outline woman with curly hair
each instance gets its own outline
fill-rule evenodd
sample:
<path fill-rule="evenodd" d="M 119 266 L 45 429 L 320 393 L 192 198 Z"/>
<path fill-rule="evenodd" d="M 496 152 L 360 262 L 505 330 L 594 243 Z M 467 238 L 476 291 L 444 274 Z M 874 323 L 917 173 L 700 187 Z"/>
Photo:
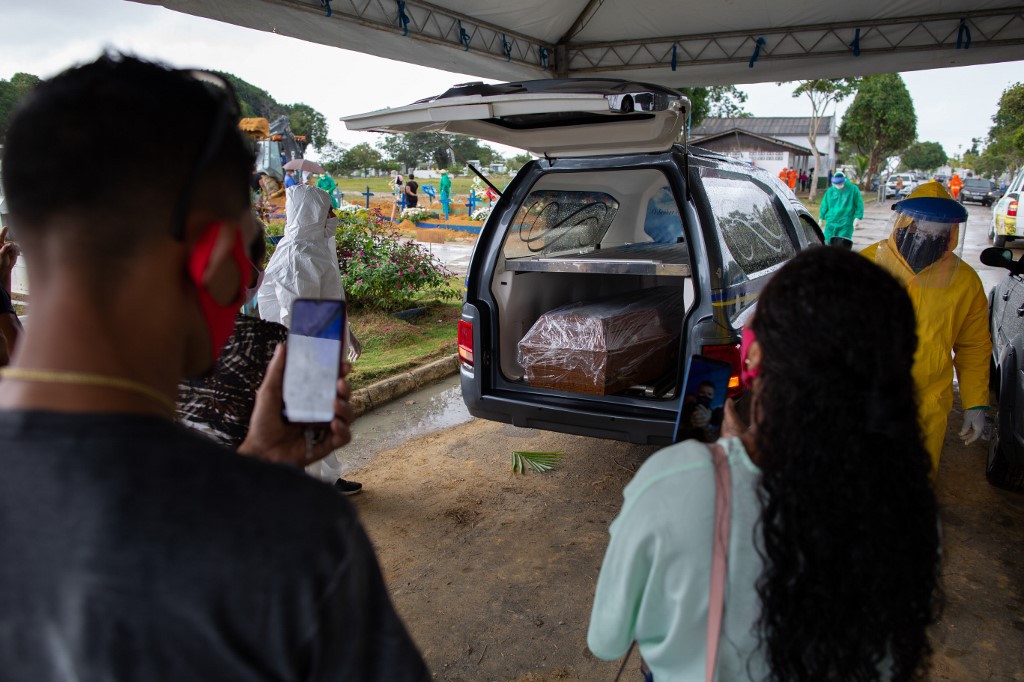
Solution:
<path fill-rule="evenodd" d="M 744 426 L 729 402 L 721 445 L 731 478 L 731 511 L 720 640 L 711 670 L 718 681 L 914 680 L 923 677 L 931 652 L 925 629 L 938 616 L 940 543 L 936 500 L 929 482 L 930 460 L 921 440 L 911 371 L 917 339 L 912 305 L 899 282 L 865 258 L 842 250 L 816 249 L 800 254 L 776 274 L 760 295 L 756 314 L 744 330 L 743 365 L 751 393 L 751 426 Z M 656 681 L 705 679 L 712 562 L 716 475 L 709 446 L 689 440 L 660 451 L 647 460 L 624 491 L 624 506 L 610 528 L 611 538 L 598 581 L 588 637 L 589 648 L 600 658 L 611 660 L 624 655 L 635 640 Z"/>

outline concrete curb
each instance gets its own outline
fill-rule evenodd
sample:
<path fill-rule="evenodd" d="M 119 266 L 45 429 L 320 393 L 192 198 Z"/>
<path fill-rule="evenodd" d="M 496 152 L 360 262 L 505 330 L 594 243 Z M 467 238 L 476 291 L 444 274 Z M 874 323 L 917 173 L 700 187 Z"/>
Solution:
<path fill-rule="evenodd" d="M 358 416 L 368 411 L 382 406 L 427 384 L 456 374 L 459 370 L 458 354 L 454 354 L 448 357 L 438 360 L 405 373 L 382 380 L 354 392 L 349 401 Z"/>

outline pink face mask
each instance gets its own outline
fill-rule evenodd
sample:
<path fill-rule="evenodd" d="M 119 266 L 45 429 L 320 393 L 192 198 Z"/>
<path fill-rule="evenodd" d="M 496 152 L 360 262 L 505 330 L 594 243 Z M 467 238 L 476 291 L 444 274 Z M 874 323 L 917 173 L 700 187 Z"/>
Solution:
<path fill-rule="evenodd" d="M 751 388 L 754 378 L 759 375 L 760 366 L 753 369 L 748 369 L 748 354 L 751 344 L 756 341 L 756 335 L 749 325 L 743 328 L 741 335 L 740 362 L 740 380 L 741 386 L 747 389 Z"/>
<path fill-rule="evenodd" d="M 219 233 L 222 228 L 222 223 L 215 223 L 206 230 L 197 241 L 190 255 L 189 272 L 196 286 L 201 311 L 210 339 L 210 348 L 213 361 L 218 359 L 225 343 L 233 332 L 236 314 L 243 301 L 244 284 L 239 282 L 236 298 L 226 304 L 222 304 L 213 298 L 203 281 L 205 273 L 210 261 Z M 247 273 L 249 264 L 242 242 L 241 234 L 236 231 L 231 249 L 231 255 L 240 273 Z"/>

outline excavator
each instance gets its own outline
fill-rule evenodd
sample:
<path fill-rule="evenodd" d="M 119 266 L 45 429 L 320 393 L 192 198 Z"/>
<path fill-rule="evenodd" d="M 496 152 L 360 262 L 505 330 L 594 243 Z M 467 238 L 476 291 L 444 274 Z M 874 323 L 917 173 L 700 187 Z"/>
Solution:
<path fill-rule="evenodd" d="M 303 153 L 308 143 L 305 136 L 297 136 L 292 133 L 287 116 L 281 115 L 272 122 L 265 118 L 242 118 L 239 123 L 239 128 L 254 140 L 256 147 L 256 157 L 253 172 L 260 177 L 261 196 L 256 206 L 262 219 L 266 220 L 284 214 L 284 174 L 283 165 L 292 160 L 303 158 Z"/>

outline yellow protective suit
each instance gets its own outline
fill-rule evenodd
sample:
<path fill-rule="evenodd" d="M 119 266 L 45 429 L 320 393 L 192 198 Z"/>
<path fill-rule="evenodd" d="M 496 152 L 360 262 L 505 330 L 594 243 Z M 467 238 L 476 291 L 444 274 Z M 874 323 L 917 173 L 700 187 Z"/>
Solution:
<path fill-rule="evenodd" d="M 888 239 L 874 244 L 860 252 L 875 262 L 879 250 L 889 250 L 885 262 L 902 264 L 902 268 L 887 267 L 906 287 L 916 313 L 918 344 L 914 359 L 913 376 L 918 390 L 919 416 L 926 447 L 932 459 L 934 474 L 938 467 L 948 417 L 953 401 L 953 371 L 955 366 L 962 404 L 965 409 L 988 405 L 991 340 L 988 322 L 988 306 L 982 283 L 976 272 L 953 253 L 948 253 L 938 262 L 916 274 L 899 256 L 894 238 L 891 234 Z M 928 281 L 929 270 L 938 267 L 950 267 L 949 258 L 955 259 L 957 267 L 946 287 L 922 286 L 922 281 Z"/>

